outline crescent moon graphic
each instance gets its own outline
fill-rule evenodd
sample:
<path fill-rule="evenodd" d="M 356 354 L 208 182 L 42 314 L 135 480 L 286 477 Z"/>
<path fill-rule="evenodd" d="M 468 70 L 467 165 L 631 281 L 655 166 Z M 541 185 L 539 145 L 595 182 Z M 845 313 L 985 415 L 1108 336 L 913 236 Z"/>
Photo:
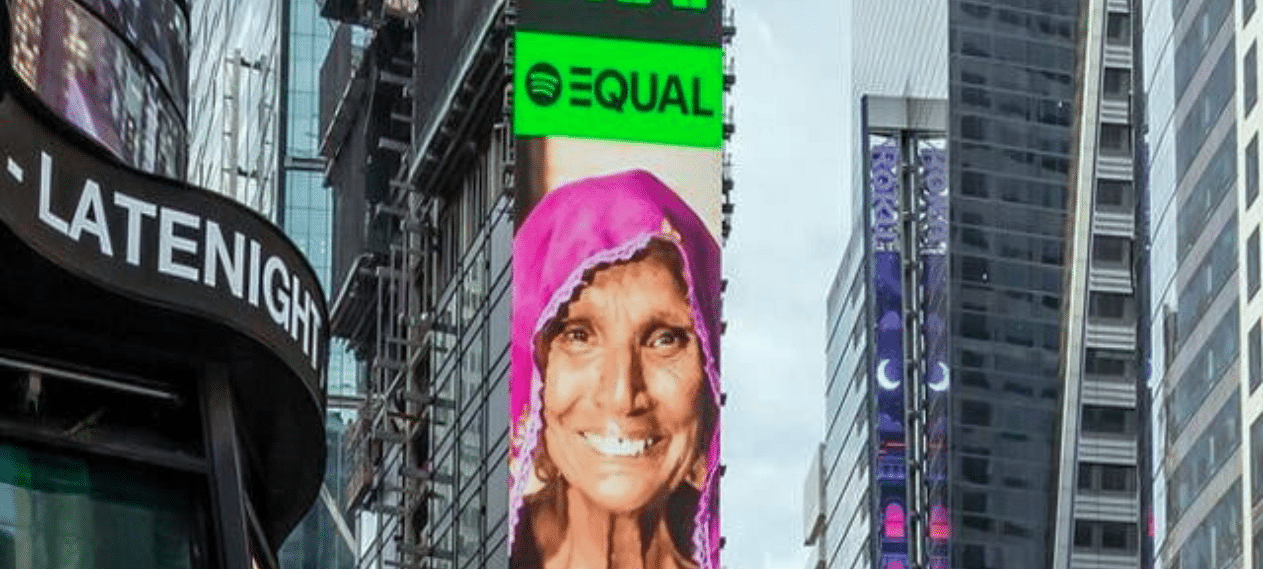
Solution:
<path fill-rule="evenodd" d="M 941 370 L 941 375 L 938 381 L 929 383 L 927 386 L 930 390 L 937 392 L 943 392 L 947 390 L 949 386 L 950 376 L 950 368 L 943 362 L 938 362 L 937 364 Z"/>
<path fill-rule="evenodd" d="M 898 381 L 891 380 L 887 372 L 887 367 L 890 362 L 889 358 L 888 359 L 881 360 L 877 368 L 876 381 L 881 388 L 888 391 L 898 389 L 900 385 Z"/>

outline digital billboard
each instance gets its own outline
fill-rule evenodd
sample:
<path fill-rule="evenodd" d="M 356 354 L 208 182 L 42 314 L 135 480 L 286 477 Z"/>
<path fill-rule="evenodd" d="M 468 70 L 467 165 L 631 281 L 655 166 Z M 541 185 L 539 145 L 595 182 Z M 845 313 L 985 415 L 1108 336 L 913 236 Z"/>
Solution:
<path fill-rule="evenodd" d="M 148 9 L 119 10 L 132 5 L 92 0 L 85 5 L 74 0 L 14 0 L 10 5 L 10 61 L 13 73 L 46 107 L 126 165 L 171 178 L 183 178 L 186 140 L 184 122 L 185 76 L 184 23 L 182 11 L 170 2 L 153 2 Z M 129 30 L 123 36 L 116 29 Z"/>
<path fill-rule="evenodd" d="M 868 160 L 867 182 L 871 203 L 871 271 L 874 342 L 871 375 L 873 379 L 873 411 L 875 418 L 874 478 L 877 486 L 874 494 L 877 516 L 876 556 L 882 569 L 907 569 L 908 561 L 907 436 L 904 417 L 905 411 L 904 295 L 900 169 L 901 151 L 899 137 L 870 136 L 868 142 Z"/>
<path fill-rule="evenodd" d="M 724 85 L 719 2 L 712 0 L 607 1 L 575 0 L 522 0 L 514 42 L 513 123 L 517 138 L 517 228 L 514 240 L 511 368 L 510 567 L 530 569 L 555 564 L 719 568 L 718 504 L 720 420 L 720 246 Z"/>
<path fill-rule="evenodd" d="M 920 263 L 921 367 L 925 415 L 922 466 L 924 474 L 925 496 L 928 503 L 927 545 L 928 569 L 947 569 L 950 558 L 951 523 L 948 476 L 950 419 L 948 414 L 950 407 L 950 376 L 948 281 L 949 178 L 944 138 L 926 137 L 917 141 L 918 221 Z"/>

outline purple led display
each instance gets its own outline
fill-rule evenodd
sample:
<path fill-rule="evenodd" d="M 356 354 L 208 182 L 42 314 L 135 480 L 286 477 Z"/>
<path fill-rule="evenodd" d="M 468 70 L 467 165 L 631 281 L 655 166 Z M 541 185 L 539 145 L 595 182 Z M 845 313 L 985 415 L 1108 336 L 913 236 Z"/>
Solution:
<path fill-rule="evenodd" d="M 920 252 L 921 304 L 923 356 L 921 360 L 926 413 L 926 422 L 923 464 L 925 475 L 926 494 L 930 509 L 927 550 L 931 567 L 946 567 L 950 556 L 951 518 L 948 507 L 948 426 L 950 403 L 948 397 L 951 379 L 948 343 L 948 256 L 948 172 L 943 140 L 918 141 L 918 165 L 919 193 L 918 221 Z"/>
<path fill-rule="evenodd" d="M 899 241 L 900 236 L 899 177 L 900 149 L 896 138 L 875 137 L 870 139 L 870 159 L 869 182 L 871 191 L 873 244 L 872 267 L 874 331 L 873 386 L 876 432 L 874 475 L 877 487 L 875 501 L 881 516 L 876 543 L 877 553 L 883 567 L 906 567 L 908 551 L 907 518 L 906 434 L 904 424 L 904 325 L 902 263 Z"/>
<path fill-rule="evenodd" d="M 17 77 L 50 110 L 127 165 L 171 178 L 183 178 L 184 172 L 186 137 L 182 106 L 175 103 L 171 93 L 183 96 L 183 72 L 166 71 L 154 74 L 154 58 L 141 57 L 148 51 L 138 51 L 94 12 L 71 0 L 22 0 L 11 3 L 11 64 Z M 179 82 L 179 88 L 167 89 L 163 80 Z M 171 21 L 181 21 L 179 14 Z"/>

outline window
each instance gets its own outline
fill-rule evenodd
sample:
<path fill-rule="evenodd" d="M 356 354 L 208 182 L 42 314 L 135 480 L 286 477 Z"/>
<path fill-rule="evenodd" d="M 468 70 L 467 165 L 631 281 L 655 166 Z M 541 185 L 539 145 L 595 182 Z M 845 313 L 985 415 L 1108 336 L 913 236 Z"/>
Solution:
<path fill-rule="evenodd" d="M 1135 492 L 1137 488 L 1137 467 L 1133 465 L 1121 465 L 1086 462 L 1080 462 L 1079 467 L 1079 476 L 1077 485 L 1080 490 L 1091 492 Z"/>
<path fill-rule="evenodd" d="M 988 484 L 990 478 L 989 459 L 983 458 L 966 456 L 962 458 L 962 476 L 965 481 L 976 484 Z"/>
<path fill-rule="evenodd" d="M 1089 317 L 1118 320 L 1126 318 L 1130 312 L 1129 308 L 1133 298 L 1127 294 L 1096 292 L 1092 292 L 1089 301 Z"/>
<path fill-rule="evenodd" d="M 1249 386 L 1251 394 L 1258 387 L 1263 379 L 1263 346 L 1260 345 L 1263 340 L 1260 335 L 1260 323 L 1256 321 L 1249 333 L 1248 341 L 1249 367 L 1248 371 L 1249 375 Z"/>
<path fill-rule="evenodd" d="M 1225 287 L 1229 277 L 1237 272 L 1237 223 L 1234 215 L 1222 228 L 1211 249 L 1179 293 L 1177 314 L 1179 331 L 1192 330 L 1197 322 L 1201 319 L 1203 312 Z M 1181 341 L 1185 340 L 1187 336 L 1181 336 Z"/>
<path fill-rule="evenodd" d="M 1242 71 L 1243 81 L 1243 97 L 1244 113 L 1248 116 L 1257 101 L 1257 65 L 1256 44 L 1252 43 L 1243 60 L 1243 67 Z"/>
<path fill-rule="evenodd" d="M 1076 549 L 1086 549 L 1097 550 L 1104 553 L 1136 553 L 1139 545 L 1137 524 L 1126 522 L 1100 521 L 1090 520 L 1075 520 L 1075 528 L 1074 545 Z"/>
<path fill-rule="evenodd" d="M 1246 261 L 1248 293 L 1247 299 L 1252 300 L 1259 289 L 1260 285 L 1260 262 L 1259 231 L 1257 226 L 1248 238 L 1247 243 Z"/>
<path fill-rule="evenodd" d="M 1083 430 L 1090 433 L 1132 435 L 1136 432 L 1136 409 L 1088 405 L 1084 405 L 1083 410 Z"/>
<path fill-rule="evenodd" d="M 1179 435 L 1212 388 L 1227 370 L 1229 365 L 1237 358 L 1239 346 L 1238 308 L 1234 305 L 1222 318 L 1186 369 L 1167 398 L 1165 411 L 1167 416 L 1168 442 Z"/>
<path fill-rule="evenodd" d="M 1185 95 L 1193 97 L 1189 112 L 1180 125 L 1176 135 L 1176 179 L 1182 178 L 1207 140 L 1214 124 L 1227 107 L 1235 90 L 1235 76 L 1237 67 L 1233 50 L 1225 50 L 1200 92 L 1195 95 Z"/>
<path fill-rule="evenodd" d="M 1097 185 L 1096 202 L 1097 206 L 1115 209 L 1123 209 L 1128 210 L 1132 209 L 1132 181 L 1123 180 L 1099 179 Z"/>
<path fill-rule="evenodd" d="M 1240 396 L 1236 392 L 1220 407 L 1211 423 L 1191 446 L 1167 479 L 1167 494 L 1166 507 L 1168 519 L 1175 520 L 1195 501 L 1222 466 L 1235 452 L 1242 443 L 1240 411 Z"/>
<path fill-rule="evenodd" d="M 1095 540 L 1094 535 L 1094 527 L 1093 523 L 1080 520 L 1075 520 L 1074 546 L 1078 548 L 1091 548 L 1094 544 Z"/>
<path fill-rule="evenodd" d="M 1135 486 L 1134 482 L 1135 468 L 1129 466 L 1100 464 L 1099 466 L 1100 480 L 1100 489 L 1104 491 L 1129 491 L 1134 490 Z"/>
<path fill-rule="evenodd" d="M 1130 95 L 1130 70 L 1123 68 L 1117 68 L 1107 67 L 1104 71 L 1103 84 L 1103 92 L 1106 97 L 1120 98 Z"/>
<path fill-rule="evenodd" d="M 1136 526 L 1130 523 L 1120 522 L 1099 522 L 1101 537 L 1100 545 L 1102 549 L 1132 552 L 1136 550 Z"/>
<path fill-rule="evenodd" d="M 1259 193 L 1259 169 L 1258 138 L 1256 133 L 1251 139 L 1246 149 L 1245 162 L 1246 206 L 1248 209 L 1252 205 Z"/>
<path fill-rule="evenodd" d="M 1253 422 L 1250 429 L 1250 459 L 1252 465 L 1260 465 L 1263 458 L 1263 416 Z M 1263 497 L 1263 468 L 1251 468 L 1252 480 L 1252 503 L 1257 504 Z"/>
<path fill-rule="evenodd" d="M 0 444 L 0 493 L 8 503 L 7 512 L 0 513 L 0 542 L 4 543 L 0 556 L 6 566 L 13 566 L 13 550 L 35 552 L 35 567 L 152 567 L 189 568 L 203 566 L 204 559 L 198 551 L 199 525 L 195 520 L 206 511 L 197 498 L 193 481 L 101 461 Z M 85 546 L 62 546 L 86 540 Z M 19 553 L 17 565 L 28 563 Z"/>
<path fill-rule="evenodd" d="M 1105 97 L 1127 97 L 1132 91 L 1132 72 L 1128 69 L 1116 67 L 1105 67 Z"/>
<path fill-rule="evenodd" d="M 1210 568 L 1228 567 L 1231 560 L 1240 558 L 1243 547 L 1242 532 L 1241 481 L 1237 480 L 1189 535 L 1168 566 L 1188 569 L 1205 567 Z"/>
<path fill-rule="evenodd" d="M 1100 146 L 1102 150 L 1109 151 L 1116 153 L 1130 153 L 1131 149 L 1130 132 L 1129 126 L 1124 124 L 1102 123 L 1100 131 Z"/>
<path fill-rule="evenodd" d="M 1130 19 L 1128 13 L 1108 13 L 1107 26 L 1106 34 L 1108 43 L 1117 44 L 1125 44 L 1131 42 L 1131 34 Z"/>
<path fill-rule="evenodd" d="M 1123 237 L 1099 235 L 1094 237 L 1093 254 L 1093 260 L 1102 263 L 1125 265 L 1130 264 L 1130 252 L 1131 244 L 1130 239 Z"/>
<path fill-rule="evenodd" d="M 983 492 L 973 492 L 967 491 L 963 492 L 962 505 L 962 510 L 966 512 L 983 513 L 987 513 L 987 493 Z"/>
<path fill-rule="evenodd" d="M 961 415 L 960 422 L 965 425 L 990 426 L 992 421 L 992 408 L 990 404 L 982 401 L 962 400 L 960 411 Z"/>
<path fill-rule="evenodd" d="M 1136 356 L 1132 353 L 1127 351 L 1098 348 L 1087 348 L 1085 358 L 1085 373 L 1095 376 L 1100 376 L 1118 379 L 1131 379 L 1133 375 L 1131 371 Z"/>

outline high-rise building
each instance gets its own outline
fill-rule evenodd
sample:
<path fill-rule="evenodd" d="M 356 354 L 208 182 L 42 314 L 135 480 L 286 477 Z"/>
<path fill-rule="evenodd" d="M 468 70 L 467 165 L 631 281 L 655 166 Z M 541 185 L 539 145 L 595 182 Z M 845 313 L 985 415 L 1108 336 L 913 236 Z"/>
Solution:
<path fill-rule="evenodd" d="M 852 5 L 855 34 L 850 89 L 856 116 L 853 233 L 829 297 L 826 438 L 808 478 L 807 544 L 814 546 L 813 566 L 944 567 L 1131 567 L 1140 559 L 1141 481 L 1137 467 L 1142 446 L 1137 329 L 1142 321 L 1135 297 L 1142 283 L 1133 279 L 1135 213 L 1133 197 L 1130 6 L 1126 3 L 1058 1 L 1004 3 L 964 1 L 877 3 L 858 0 Z M 945 150 L 946 187 L 938 166 Z"/>
<path fill-rule="evenodd" d="M 1145 310 L 1144 254 L 1137 238 L 1144 224 L 1134 190 L 1143 149 L 1135 143 L 1140 106 L 1133 96 L 1134 39 L 1131 33 L 1132 7 L 1128 2 L 1094 0 L 1080 4 L 1081 31 L 1072 145 L 1072 159 L 1066 197 L 1065 272 L 1062 306 L 1061 410 L 1052 541 L 1053 567 L 1128 568 L 1146 566 L 1151 554 L 1143 537 L 1148 485 L 1141 469 L 1148 444 L 1145 426 L 1149 406 L 1143 389 Z"/>
<path fill-rule="evenodd" d="M 1259 295 L 1258 115 L 1252 113 L 1258 105 L 1258 17 L 1253 2 L 1176 0 L 1146 3 L 1139 31 L 1143 38 L 1143 79 L 1148 151 L 1147 184 L 1134 193 L 1147 207 L 1148 294 L 1149 396 L 1152 400 L 1150 473 L 1153 481 L 1153 507 L 1149 530 L 1154 540 L 1154 566 L 1175 568 L 1239 566 L 1259 567 L 1258 546 L 1258 521 L 1255 506 L 1263 495 L 1257 464 L 1260 366 Z"/>
<path fill-rule="evenodd" d="M 278 180 L 277 139 L 281 98 L 281 53 L 282 3 L 275 0 L 242 2 L 234 0 L 208 0 L 190 3 L 189 96 L 187 179 L 192 183 L 231 197 L 275 221 L 278 214 Z"/>
<path fill-rule="evenodd" d="M 247 2 L 210 1 L 193 3 L 190 91 L 192 95 L 189 176 L 192 181 L 239 200 L 278 224 L 306 256 L 319 278 L 326 296 L 332 295 L 332 194 L 324 184 L 324 161 L 319 152 L 319 71 L 333 34 L 333 25 L 320 17 L 318 3 L 298 0 L 254 0 Z M 341 342 L 333 342 L 325 384 L 331 402 L 325 424 L 329 458 L 320 497 L 280 550 L 279 562 L 285 568 L 352 568 L 357 547 L 353 533 L 342 518 L 343 491 L 349 471 L 341 441 L 359 403 L 357 366 Z"/>
<path fill-rule="evenodd" d="M 346 341 L 367 366 L 363 403 L 345 438 L 351 469 L 345 488 L 350 524 L 357 538 L 359 567 L 507 567 L 509 258 L 513 225 L 511 183 L 514 148 L 506 119 L 505 45 L 512 20 L 504 2 L 435 3 L 422 12 L 404 2 L 367 3 L 333 0 L 324 3 L 322 15 L 341 22 L 321 71 L 321 153 L 329 164 L 325 174 L 333 190 L 334 232 L 333 267 L 337 307 L 332 332 Z"/>

